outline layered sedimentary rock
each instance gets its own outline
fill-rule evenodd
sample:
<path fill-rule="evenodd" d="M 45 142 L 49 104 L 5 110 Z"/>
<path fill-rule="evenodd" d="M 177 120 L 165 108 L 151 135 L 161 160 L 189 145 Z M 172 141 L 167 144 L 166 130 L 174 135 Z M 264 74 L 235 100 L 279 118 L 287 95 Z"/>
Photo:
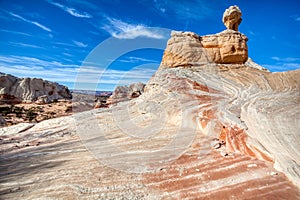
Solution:
<path fill-rule="evenodd" d="M 110 109 L 102 109 L 79 113 L 73 116 L 54 119 L 35 124 L 22 124 L 0 129 L 1 142 L 0 183 L 0 194 L 4 199 L 33 198 L 56 198 L 119 199 L 123 198 L 136 199 L 236 199 L 277 199 L 300 199 L 300 190 L 294 185 L 299 185 L 298 143 L 299 117 L 299 70 L 282 73 L 272 73 L 243 65 L 204 65 L 187 68 L 161 68 L 146 86 L 145 91 L 139 98 L 120 103 Z M 140 173 L 129 173 L 133 171 Z"/>
<path fill-rule="evenodd" d="M 139 97 L 144 91 L 145 84 L 140 82 L 136 83 L 135 83 L 128 85 L 130 86 L 117 86 L 114 91 L 112 95 L 108 98 L 106 103 L 107 105 L 111 105 L 116 104 L 120 102 L 131 100 L 131 99 Z"/>
<path fill-rule="evenodd" d="M 233 59 L 228 59 L 228 63 L 220 63 L 213 59 L 205 60 L 201 52 L 207 51 L 200 42 L 199 36 L 190 32 L 172 35 L 165 52 L 160 68 L 147 84 L 142 95 L 129 101 L 119 103 L 108 109 L 98 109 L 80 113 L 67 117 L 54 119 L 35 124 L 26 123 L 0 129 L 1 144 L 0 181 L 0 193 L 4 199 L 37 198 L 96 199 L 300 199 L 300 176 L 299 125 L 300 109 L 299 99 L 300 89 L 300 70 L 277 73 L 272 73 L 248 59 L 243 62 L 237 62 Z M 232 34 L 233 39 L 238 32 L 229 30 L 225 34 Z M 170 54 L 171 50 L 177 53 Z"/>
<path fill-rule="evenodd" d="M 230 6 L 228 9 L 227 8 L 223 14 L 223 18 L 222 20 L 227 29 L 234 30 L 234 31 L 238 31 L 238 27 L 240 24 L 242 20 L 241 15 L 242 17 L 242 13 L 238 6 Z"/>
<path fill-rule="evenodd" d="M 247 37 L 241 33 L 236 31 L 230 30 L 226 30 L 217 34 L 213 35 L 200 36 L 195 33 L 189 32 L 183 32 L 173 31 L 169 40 L 165 51 L 163 57 L 162 62 L 163 66 L 168 67 L 188 67 L 199 64 L 210 63 L 230 64 L 237 63 L 245 63 L 248 58 Z"/>
<path fill-rule="evenodd" d="M 195 33 L 191 32 L 183 32 L 173 31 L 169 40 L 163 56 L 162 62 L 163 66 L 172 67 L 188 67 L 194 65 L 206 63 L 232 64 L 236 63 L 241 64 L 246 62 L 248 58 L 248 49 L 247 44 L 248 38 L 243 34 L 238 31 L 238 26 L 241 22 L 241 13 L 240 9 L 236 6 L 230 6 L 224 13 L 223 18 L 223 22 L 227 29 L 227 30 L 221 32 L 213 35 L 200 36 Z"/>
<path fill-rule="evenodd" d="M 39 103 L 45 103 L 60 99 L 71 99 L 72 96 L 68 88 L 60 84 L 36 78 L 18 78 L 8 74 L 0 73 L 0 89 L 1 101 L 8 102 L 32 102 L 38 100 Z"/>

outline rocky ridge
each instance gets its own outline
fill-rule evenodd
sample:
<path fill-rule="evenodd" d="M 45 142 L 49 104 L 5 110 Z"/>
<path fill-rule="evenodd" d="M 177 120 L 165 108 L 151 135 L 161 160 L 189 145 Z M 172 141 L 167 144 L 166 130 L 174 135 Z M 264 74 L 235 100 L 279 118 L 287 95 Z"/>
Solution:
<path fill-rule="evenodd" d="M 145 87 L 142 95 L 129 101 L 120 103 L 108 109 L 99 109 L 75 114 L 71 116 L 44 121 L 34 125 L 27 123 L 0 129 L 1 144 L 0 181 L 0 195 L 4 198 L 59 198 L 72 199 L 76 198 L 95 199 L 249 199 L 300 199 L 299 144 L 299 118 L 300 70 L 277 73 L 271 73 L 247 58 L 246 54 L 224 56 L 219 63 L 214 49 L 212 52 L 202 45 L 197 34 L 182 32 L 171 36 L 165 51 L 161 66 Z M 234 30 L 227 30 L 226 34 L 233 34 L 232 38 L 243 36 Z M 233 20 L 236 13 L 237 8 L 229 8 L 235 12 L 225 11 L 233 14 Z M 229 39 L 228 45 L 224 39 L 224 46 L 235 46 Z M 236 29 L 235 25 L 225 25 L 230 29 Z M 209 55 L 203 57 L 203 52 Z"/>
<path fill-rule="evenodd" d="M 105 106 L 109 106 L 117 104 L 117 103 L 126 101 L 139 97 L 144 91 L 145 84 L 140 82 L 136 83 L 135 83 L 128 85 L 130 86 L 117 86 L 114 91 L 112 95 L 108 98 L 105 104 L 107 105 Z M 97 103 L 95 107 L 96 107 L 97 109 Z M 98 106 L 98 107 L 102 107 L 100 106 Z"/>
<path fill-rule="evenodd" d="M 16 102 L 14 103 L 27 102 L 35 102 L 43 104 L 45 103 L 49 103 L 56 100 L 60 99 L 64 99 L 68 100 L 72 98 L 71 92 L 68 89 L 68 88 L 60 84 L 44 80 L 37 78 L 18 78 L 14 76 L 8 74 L 0 73 L 0 90 L 1 102 L 7 103 Z"/>

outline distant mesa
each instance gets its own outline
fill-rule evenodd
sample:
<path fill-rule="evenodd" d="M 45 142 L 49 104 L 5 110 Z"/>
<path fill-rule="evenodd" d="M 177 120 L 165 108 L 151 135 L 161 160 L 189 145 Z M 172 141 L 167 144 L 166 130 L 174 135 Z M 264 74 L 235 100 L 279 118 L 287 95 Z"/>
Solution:
<path fill-rule="evenodd" d="M 54 82 L 52 82 L 38 78 L 18 78 L 9 74 L 5 74 L 0 72 L 0 103 L 7 103 L 11 104 L 25 102 L 35 102 L 41 104 L 49 103 L 60 99 L 64 99 L 68 100 L 72 98 L 72 94 L 67 87 Z"/>

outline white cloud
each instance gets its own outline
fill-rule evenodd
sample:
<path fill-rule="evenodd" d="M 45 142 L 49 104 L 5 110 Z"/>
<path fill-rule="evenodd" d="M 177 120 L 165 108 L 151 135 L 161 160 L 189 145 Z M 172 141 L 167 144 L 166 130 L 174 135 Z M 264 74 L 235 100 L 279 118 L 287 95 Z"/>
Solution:
<path fill-rule="evenodd" d="M 155 60 L 147 59 L 139 57 L 130 56 L 128 57 L 127 57 L 124 59 L 117 60 L 117 61 L 125 63 L 134 63 L 141 62 L 145 62 L 149 63 L 149 62 L 153 63 L 157 63 L 160 61 Z"/>
<path fill-rule="evenodd" d="M 89 66 L 85 66 L 81 68 L 80 68 L 78 72 L 78 76 L 76 77 L 76 81 L 79 86 L 81 83 L 108 84 L 116 84 L 114 85 L 123 84 L 129 84 L 139 82 L 147 82 L 151 76 L 155 73 L 156 69 L 152 69 L 148 67 L 144 68 L 135 68 L 131 70 L 127 71 L 110 69 L 105 70 L 97 68 L 98 67 Z"/>
<path fill-rule="evenodd" d="M 252 31 L 249 31 L 249 34 L 255 36 L 253 35 L 257 35 Z"/>
<path fill-rule="evenodd" d="M 92 15 L 88 14 L 89 13 L 83 12 L 81 13 L 74 8 L 71 8 L 66 6 L 59 3 L 49 1 L 49 3 L 62 9 L 71 15 L 75 17 L 82 18 L 92 18 Z"/>
<path fill-rule="evenodd" d="M 271 71 L 275 72 L 278 71 L 282 71 L 293 70 L 300 69 L 300 58 L 290 57 L 280 57 L 274 56 L 270 58 L 275 61 L 275 63 L 271 65 L 270 64 L 262 65 L 267 68 Z"/>
<path fill-rule="evenodd" d="M 8 66 L 11 65 L 22 65 L 30 67 L 30 66 L 34 67 L 38 66 L 45 67 L 67 67 L 78 67 L 78 65 L 69 65 L 63 64 L 59 62 L 55 61 L 50 61 L 42 60 L 37 58 L 22 56 L 0 56 L 0 64 Z"/>
<path fill-rule="evenodd" d="M 88 45 L 78 41 L 73 40 L 73 42 L 76 46 L 85 48 L 85 47 L 89 46 Z"/>
<path fill-rule="evenodd" d="M 274 56 L 270 58 L 277 61 L 281 60 L 279 59 L 281 58 Z"/>
<path fill-rule="evenodd" d="M 276 61 L 287 62 L 295 62 L 300 61 L 300 58 L 289 57 L 283 58 L 277 57 L 275 56 L 270 58 Z"/>
<path fill-rule="evenodd" d="M 161 12 L 163 16 L 168 16 L 169 18 L 169 15 L 165 15 L 165 13 L 169 13 L 173 15 L 171 16 L 179 19 L 190 20 L 188 19 L 197 20 L 202 19 L 212 14 L 214 10 L 213 8 L 210 8 L 210 4 L 207 1 L 201 0 L 185 1 L 171 0 L 154 0 L 154 4 L 156 9 L 160 12 Z"/>
<path fill-rule="evenodd" d="M 23 21 L 29 23 L 33 24 L 38 27 L 46 31 L 51 32 L 52 32 L 51 29 L 37 22 L 29 20 L 24 18 L 19 15 L 15 14 L 11 12 L 9 12 L 10 15 Z"/>
<path fill-rule="evenodd" d="M 15 31 L 3 29 L 0 29 L 1 32 L 5 32 L 13 34 L 21 35 L 28 36 L 33 36 L 27 33 Z"/>
<path fill-rule="evenodd" d="M 13 42 L 11 42 L 9 43 L 15 46 L 26 47 L 34 48 L 43 49 L 45 49 L 43 47 L 31 44 L 22 43 L 18 42 L 20 43 Z"/>
<path fill-rule="evenodd" d="M 106 24 L 101 28 L 103 29 L 109 33 L 114 37 L 120 39 L 133 39 L 139 37 L 144 37 L 158 39 L 163 39 L 164 37 L 165 36 L 157 31 L 150 30 L 147 26 L 143 25 L 130 24 L 117 19 L 107 17 L 107 21 L 108 19 L 108 24 Z"/>
<path fill-rule="evenodd" d="M 69 57 L 73 57 L 73 55 L 68 53 L 64 53 L 66 52 L 62 53 L 64 55 Z"/>
<path fill-rule="evenodd" d="M 147 82 L 151 76 L 155 73 L 157 65 L 153 64 L 149 64 L 141 65 L 128 71 L 121 70 L 109 69 L 104 70 L 103 67 L 98 67 L 94 65 L 85 66 L 64 64 L 60 62 L 54 61 L 50 61 L 42 60 L 37 58 L 20 56 L 0 56 L 0 72 L 14 75 L 20 77 L 31 77 L 42 78 L 46 80 L 58 82 L 63 83 L 67 82 L 71 83 L 75 83 L 79 87 L 83 87 L 83 85 L 87 83 L 91 85 L 91 89 L 93 89 L 93 84 L 109 84 L 113 85 L 124 84 L 129 84 L 137 82 Z M 100 89 L 106 89 L 105 87 Z"/>
<path fill-rule="evenodd" d="M 277 63 L 273 65 L 266 64 L 262 65 L 264 67 L 268 69 L 273 72 L 281 72 L 291 70 L 295 70 L 300 69 L 300 63 L 286 63 L 280 64 L 282 63 Z"/>

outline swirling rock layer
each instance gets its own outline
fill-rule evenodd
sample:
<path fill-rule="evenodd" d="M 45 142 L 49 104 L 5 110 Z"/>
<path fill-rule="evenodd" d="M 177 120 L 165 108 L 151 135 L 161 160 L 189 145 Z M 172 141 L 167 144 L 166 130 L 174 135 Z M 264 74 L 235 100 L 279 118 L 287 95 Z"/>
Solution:
<path fill-rule="evenodd" d="M 300 153 L 299 149 L 300 111 L 300 70 L 272 74 L 249 59 L 247 53 L 246 37 L 233 29 L 214 35 L 201 37 L 194 33 L 173 32 L 166 49 L 159 69 L 143 89 L 144 93 L 138 97 L 126 102 L 118 102 L 112 108 L 95 110 L 77 113 L 72 116 L 48 120 L 35 124 L 26 123 L 0 129 L 0 194 L 2 199 L 33 199 L 37 198 L 48 199 L 122 199 L 300 199 Z M 128 98 L 128 91 L 136 91 L 133 86 L 132 90 L 127 88 L 124 96 L 121 92 L 120 97 Z"/>
<path fill-rule="evenodd" d="M 282 73 L 272 73 L 243 65 L 220 65 L 214 64 L 185 68 L 179 67 L 175 68 L 161 67 L 147 85 L 143 94 L 138 98 L 117 105 L 109 109 L 102 109 L 78 113 L 73 116 L 54 119 L 35 124 L 22 124 L 0 129 L 1 142 L 0 183 L 0 196 L 5 199 L 35 198 L 94 199 L 243 199 L 300 199 L 299 182 L 299 133 L 299 123 L 299 70 Z"/>

